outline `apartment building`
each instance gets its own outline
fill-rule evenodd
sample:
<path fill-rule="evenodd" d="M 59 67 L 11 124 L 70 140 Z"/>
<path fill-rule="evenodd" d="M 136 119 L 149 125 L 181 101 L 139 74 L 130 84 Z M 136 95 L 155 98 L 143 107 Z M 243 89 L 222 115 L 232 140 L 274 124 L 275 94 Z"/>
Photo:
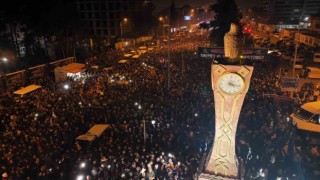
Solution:
<path fill-rule="evenodd" d="M 131 31 L 133 27 L 133 23 L 131 17 L 136 13 L 147 3 L 151 3 L 151 1 L 141 0 L 75 0 L 78 9 L 80 14 L 80 16 L 83 20 L 87 22 L 89 28 L 89 32 L 93 35 L 100 37 L 112 37 L 127 33 Z"/>

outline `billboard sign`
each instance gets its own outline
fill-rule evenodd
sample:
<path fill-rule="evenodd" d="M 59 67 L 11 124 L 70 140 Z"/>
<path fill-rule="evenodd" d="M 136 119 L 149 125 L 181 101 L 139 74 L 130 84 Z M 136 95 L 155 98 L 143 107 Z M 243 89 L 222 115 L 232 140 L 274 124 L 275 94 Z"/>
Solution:
<path fill-rule="evenodd" d="M 209 59 L 215 59 L 224 58 L 224 48 L 222 47 L 217 47 L 213 48 L 209 47 L 198 47 L 198 54 L 200 58 Z M 242 52 L 242 59 L 248 59 L 258 61 L 258 60 L 263 61 L 267 56 L 267 49 L 259 48 L 255 49 L 243 49 Z"/>
<path fill-rule="evenodd" d="M 281 83 L 280 83 L 282 91 L 295 91 L 297 88 L 299 83 L 299 79 L 297 78 L 286 77 L 282 77 L 281 79 Z"/>
<path fill-rule="evenodd" d="M 184 20 L 189 21 L 191 20 L 191 16 L 184 16 Z"/>

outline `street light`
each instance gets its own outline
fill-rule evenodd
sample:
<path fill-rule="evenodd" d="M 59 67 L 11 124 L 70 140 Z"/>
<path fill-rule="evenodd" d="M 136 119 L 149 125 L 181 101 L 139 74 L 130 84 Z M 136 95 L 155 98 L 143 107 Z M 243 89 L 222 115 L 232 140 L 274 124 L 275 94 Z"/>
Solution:
<path fill-rule="evenodd" d="M 121 19 L 120 24 L 121 38 L 121 43 L 123 40 L 123 28 L 122 25 L 123 27 L 122 21 Z M 122 20 L 126 23 L 128 20 L 129 19 L 125 18 Z"/>
<path fill-rule="evenodd" d="M 301 18 L 300 16 L 298 27 L 298 31 L 295 36 L 296 36 L 295 38 L 296 42 L 295 46 L 294 59 L 293 63 L 292 76 L 294 77 L 295 72 L 295 68 L 297 57 L 297 53 L 300 42 L 300 28 Z"/>
<path fill-rule="evenodd" d="M 2 59 L 3 62 L 7 62 L 9 60 L 5 57 L 3 58 Z"/>
<path fill-rule="evenodd" d="M 162 22 L 162 34 L 164 37 L 164 18 L 163 17 L 159 17 L 159 21 Z"/>

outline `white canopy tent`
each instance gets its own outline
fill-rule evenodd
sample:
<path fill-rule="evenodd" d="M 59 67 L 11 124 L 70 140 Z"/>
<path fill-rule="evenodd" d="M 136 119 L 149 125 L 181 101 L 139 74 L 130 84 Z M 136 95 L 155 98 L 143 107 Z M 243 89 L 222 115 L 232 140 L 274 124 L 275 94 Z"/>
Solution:
<path fill-rule="evenodd" d="M 142 50 L 146 50 L 148 48 L 145 46 L 141 46 L 137 49 Z"/>
<path fill-rule="evenodd" d="M 40 88 L 41 88 L 41 86 L 35 85 L 29 85 L 29 86 L 22 88 L 14 92 L 14 94 L 20 95 L 22 96 L 26 94 L 36 90 Z"/>
<path fill-rule="evenodd" d="M 93 141 L 95 138 L 100 137 L 105 130 L 111 127 L 109 124 L 98 124 L 96 125 L 95 125 L 91 128 L 89 130 L 86 134 L 80 135 L 76 138 L 76 140 L 91 141 Z"/>
<path fill-rule="evenodd" d="M 84 71 L 85 65 L 86 64 L 76 63 L 72 63 L 62 67 L 58 67 L 54 69 L 55 74 L 55 78 L 56 82 L 58 82 L 63 81 L 67 79 L 68 74 L 76 74 Z"/>
<path fill-rule="evenodd" d="M 139 55 L 135 55 L 131 57 L 134 59 L 137 59 L 141 56 Z"/>
<path fill-rule="evenodd" d="M 125 56 L 127 58 L 132 56 L 134 54 L 124 54 L 124 58 Z"/>
<path fill-rule="evenodd" d="M 119 60 L 118 63 L 122 64 L 127 63 L 128 60 Z"/>

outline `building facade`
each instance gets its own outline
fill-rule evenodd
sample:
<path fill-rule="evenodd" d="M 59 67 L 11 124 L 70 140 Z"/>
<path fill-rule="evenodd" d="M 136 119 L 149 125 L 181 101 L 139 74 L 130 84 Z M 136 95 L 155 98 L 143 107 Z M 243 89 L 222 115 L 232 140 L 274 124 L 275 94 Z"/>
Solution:
<path fill-rule="evenodd" d="M 320 13 L 320 0 L 269 0 L 268 3 L 267 10 L 269 18 L 268 21 L 272 24 L 297 24 L 305 22 L 307 22 L 309 17 L 317 14 Z"/>
<path fill-rule="evenodd" d="M 147 3 L 151 3 L 151 1 L 141 0 L 75 0 L 81 19 L 87 22 L 90 34 L 99 37 L 105 37 L 112 38 L 110 37 L 120 36 L 131 31 L 133 26 L 132 20 L 131 18 L 135 13 L 139 11 L 143 5 Z"/>

